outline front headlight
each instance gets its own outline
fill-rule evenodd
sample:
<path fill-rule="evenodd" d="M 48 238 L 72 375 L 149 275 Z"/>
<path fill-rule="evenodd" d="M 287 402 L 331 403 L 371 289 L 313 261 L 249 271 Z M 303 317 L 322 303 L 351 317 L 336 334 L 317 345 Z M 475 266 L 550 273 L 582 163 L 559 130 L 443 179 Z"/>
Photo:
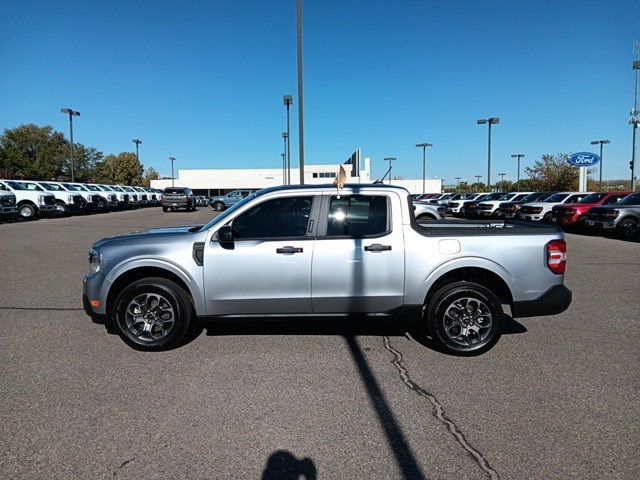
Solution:
<path fill-rule="evenodd" d="M 39 195 L 38 200 L 39 205 L 44 205 L 45 203 L 45 196 L 43 195 Z"/>
<path fill-rule="evenodd" d="M 95 249 L 91 249 L 89 253 L 90 274 L 94 274 L 99 272 L 101 267 L 102 259 L 101 253 Z"/>
<path fill-rule="evenodd" d="M 74 204 L 74 197 L 73 195 L 69 195 L 68 198 L 68 203 L 72 204 L 73 202 Z"/>

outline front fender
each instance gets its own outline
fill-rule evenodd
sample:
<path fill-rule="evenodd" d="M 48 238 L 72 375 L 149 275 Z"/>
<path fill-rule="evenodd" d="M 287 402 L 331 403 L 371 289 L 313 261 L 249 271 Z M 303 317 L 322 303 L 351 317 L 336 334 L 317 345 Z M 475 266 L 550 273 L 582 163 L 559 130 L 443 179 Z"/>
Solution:
<path fill-rule="evenodd" d="M 193 300 L 196 315 L 205 315 L 204 295 L 201 283 L 197 279 L 192 276 L 190 272 L 178 264 L 165 259 L 161 259 L 145 257 L 138 257 L 123 261 L 112 268 L 106 276 L 103 282 L 100 294 L 101 305 L 106 305 L 106 302 L 110 288 L 119 277 L 127 272 L 137 268 L 157 268 L 165 270 L 174 274 L 185 283 Z"/>

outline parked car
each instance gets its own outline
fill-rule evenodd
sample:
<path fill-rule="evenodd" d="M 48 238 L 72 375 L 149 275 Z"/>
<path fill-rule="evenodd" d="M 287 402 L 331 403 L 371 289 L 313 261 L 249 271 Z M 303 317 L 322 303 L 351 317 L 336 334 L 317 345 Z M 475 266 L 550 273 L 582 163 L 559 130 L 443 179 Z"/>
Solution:
<path fill-rule="evenodd" d="M 630 238 L 638 233 L 638 226 L 640 223 L 640 193 L 634 193 L 625 197 L 615 205 L 593 207 L 589 210 L 587 218 L 587 227 L 596 231 L 603 231 L 614 232 L 624 238 Z"/>
<path fill-rule="evenodd" d="M 106 185 L 91 184 L 82 184 L 90 191 L 95 192 L 99 192 L 98 194 L 103 197 L 107 204 L 108 210 L 115 210 L 119 208 L 118 196 L 117 192 L 110 187 Z"/>
<path fill-rule="evenodd" d="M 534 192 L 512 192 L 506 194 L 499 199 L 491 200 L 484 200 L 479 203 L 477 207 L 477 213 L 479 217 L 483 218 L 491 217 L 495 216 L 496 211 L 499 207 L 501 203 L 512 201 L 518 201 L 524 199 L 525 197 Z"/>
<path fill-rule="evenodd" d="M 414 203 L 414 214 L 415 218 L 418 223 L 422 223 L 426 221 L 437 220 L 445 220 L 446 207 L 442 205 L 424 204 L 418 203 Z"/>
<path fill-rule="evenodd" d="M 208 201 L 209 201 L 208 197 L 207 197 L 203 195 L 199 195 L 197 196 L 196 197 L 196 205 L 199 206 L 205 207 L 208 206 Z"/>
<path fill-rule="evenodd" d="M 478 198 L 482 195 L 478 193 L 468 193 L 466 194 L 462 194 L 460 198 L 452 198 L 448 201 L 447 206 L 447 213 L 456 216 L 460 215 L 463 206 L 466 201 L 470 201 Z"/>
<path fill-rule="evenodd" d="M 86 201 L 88 210 L 95 211 L 105 211 L 109 208 L 106 199 L 98 192 L 94 192 L 90 190 L 85 186 L 79 183 L 63 182 L 61 184 L 68 190 L 82 195 Z"/>
<path fill-rule="evenodd" d="M 464 201 L 460 209 L 460 216 L 469 219 L 473 219 L 478 217 L 477 208 L 479 204 L 484 201 L 491 201 L 496 200 L 504 196 L 508 192 L 495 192 L 491 193 L 487 193 L 483 194 L 476 198 L 470 201 Z"/>
<path fill-rule="evenodd" d="M 145 189 L 141 187 L 132 187 L 137 194 L 138 198 L 139 204 L 142 207 L 146 207 L 150 206 L 149 196 Z"/>
<path fill-rule="evenodd" d="M 130 186 L 119 185 L 119 186 L 123 191 L 128 193 L 129 195 L 129 208 L 137 208 L 141 206 L 138 192 L 132 187 Z"/>
<path fill-rule="evenodd" d="M 60 214 L 68 214 L 72 213 L 77 214 L 86 210 L 87 204 L 83 196 L 75 192 L 72 192 L 66 189 L 60 184 L 56 182 L 45 182 L 21 181 L 20 183 L 29 190 L 51 193 L 55 196 L 57 209 Z"/>
<path fill-rule="evenodd" d="M 617 204 L 625 197 L 633 192 L 602 192 L 600 193 L 594 193 L 587 196 L 577 203 L 559 205 L 552 207 L 552 221 L 562 228 L 566 229 L 573 228 L 583 228 L 588 212 L 592 207 Z"/>
<path fill-rule="evenodd" d="M 566 260 L 566 245 L 563 232 L 555 226 L 474 222 L 435 222 L 424 226 L 416 223 L 406 189 L 380 184 L 342 188 L 315 186 L 266 188 L 248 196 L 204 226 L 164 228 L 103 239 L 92 245 L 89 257 L 89 273 L 83 280 L 83 303 L 86 313 L 97 321 L 108 321 L 126 343 L 145 351 L 179 346 L 198 318 L 234 316 L 376 314 L 411 316 L 442 350 L 455 354 L 477 354 L 490 348 L 500 337 L 505 316 L 501 305 L 509 305 L 513 318 L 558 314 L 570 306 L 571 292 L 563 285 Z"/>
<path fill-rule="evenodd" d="M 0 220 L 10 219 L 16 217 L 18 213 L 18 211 L 16 199 L 16 195 L 12 192 L 5 186 L 0 182 Z"/>
<path fill-rule="evenodd" d="M 166 187 L 162 195 L 161 200 L 162 208 L 164 212 L 177 210 L 181 208 L 185 209 L 187 211 L 196 211 L 196 202 L 195 197 L 191 189 L 184 187 Z"/>
<path fill-rule="evenodd" d="M 19 216 L 25 220 L 31 220 L 43 215 L 43 216 L 55 214 L 57 210 L 57 206 L 55 200 L 55 195 L 40 191 L 29 190 L 18 181 L 12 180 L 0 180 L 0 188 L 13 194 L 16 198 L 17 207 Z"/>
<path fill-rule="evenodd" d="M 121 210 L 128 209 L 132 208 L 130 202 L 130 196 L 129 192 L 127 192 L 122 188 L 118 186 L 112 185 L 105 185 L 101 184 L 100 187 L 111 190 L 116 194 L 117 208 Z"/>
<path fill-rule="evenodd" d="M 249 195 L 255 190 L 245 189 L 243 190 L 234 190 L 223 196 L 214 196 L 209 199 L 209 205 L 216 211 L 222 211 L 232 206 L 237 203 L 241 200 Z"/>
<path fill-rule="evenodd" d="M 517 215 L 517 219 L 528 221 L 541 221 L 551 223 L 552 209 L 555 205 L 574 203 L 578 202 L 593 192 L 558 192 L 541 201 L 524 204 L 520 209 Z"/>
<path fill-rule="evenodd" d="M 513 200 L 506 202 L 500 203 L 498 207 L 495 211 L 495 216 L 498 218 L 504 218 L 506 219 L 515 218 L 522 205 L 529 203 L 542 201 L 558 192 L 533 192 L 518 200 Z"/>

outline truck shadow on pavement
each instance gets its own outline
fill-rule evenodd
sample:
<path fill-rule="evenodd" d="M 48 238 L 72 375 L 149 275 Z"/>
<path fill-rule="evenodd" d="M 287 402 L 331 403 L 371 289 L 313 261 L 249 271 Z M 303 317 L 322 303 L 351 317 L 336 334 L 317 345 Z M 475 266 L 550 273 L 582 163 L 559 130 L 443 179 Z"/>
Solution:
<path fill-rule="evenodd" d="M 291 452 L 284 450 L 278 450 L 272 454 L 269 458 L 262 474 L 261 480 L 317 480 L 317 471 L 314 462 L 308 458 L 297 459 Z"/>

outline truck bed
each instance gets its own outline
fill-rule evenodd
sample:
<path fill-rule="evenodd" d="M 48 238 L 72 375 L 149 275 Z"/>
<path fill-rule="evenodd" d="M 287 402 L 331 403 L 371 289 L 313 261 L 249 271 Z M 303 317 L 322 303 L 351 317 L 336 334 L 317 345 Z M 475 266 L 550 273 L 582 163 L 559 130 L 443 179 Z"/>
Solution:
<path fill-rule="evenodd" d="M 413 228 L 422 235 L 427 236 L 449 236 L 472 235 L 520 235 L 543 234 L 562 233 L 561 229 L 554 225 L 510 220 L 462 220 L 458 221 L 444 220 L 432 220 L 413 224 Z"/>

